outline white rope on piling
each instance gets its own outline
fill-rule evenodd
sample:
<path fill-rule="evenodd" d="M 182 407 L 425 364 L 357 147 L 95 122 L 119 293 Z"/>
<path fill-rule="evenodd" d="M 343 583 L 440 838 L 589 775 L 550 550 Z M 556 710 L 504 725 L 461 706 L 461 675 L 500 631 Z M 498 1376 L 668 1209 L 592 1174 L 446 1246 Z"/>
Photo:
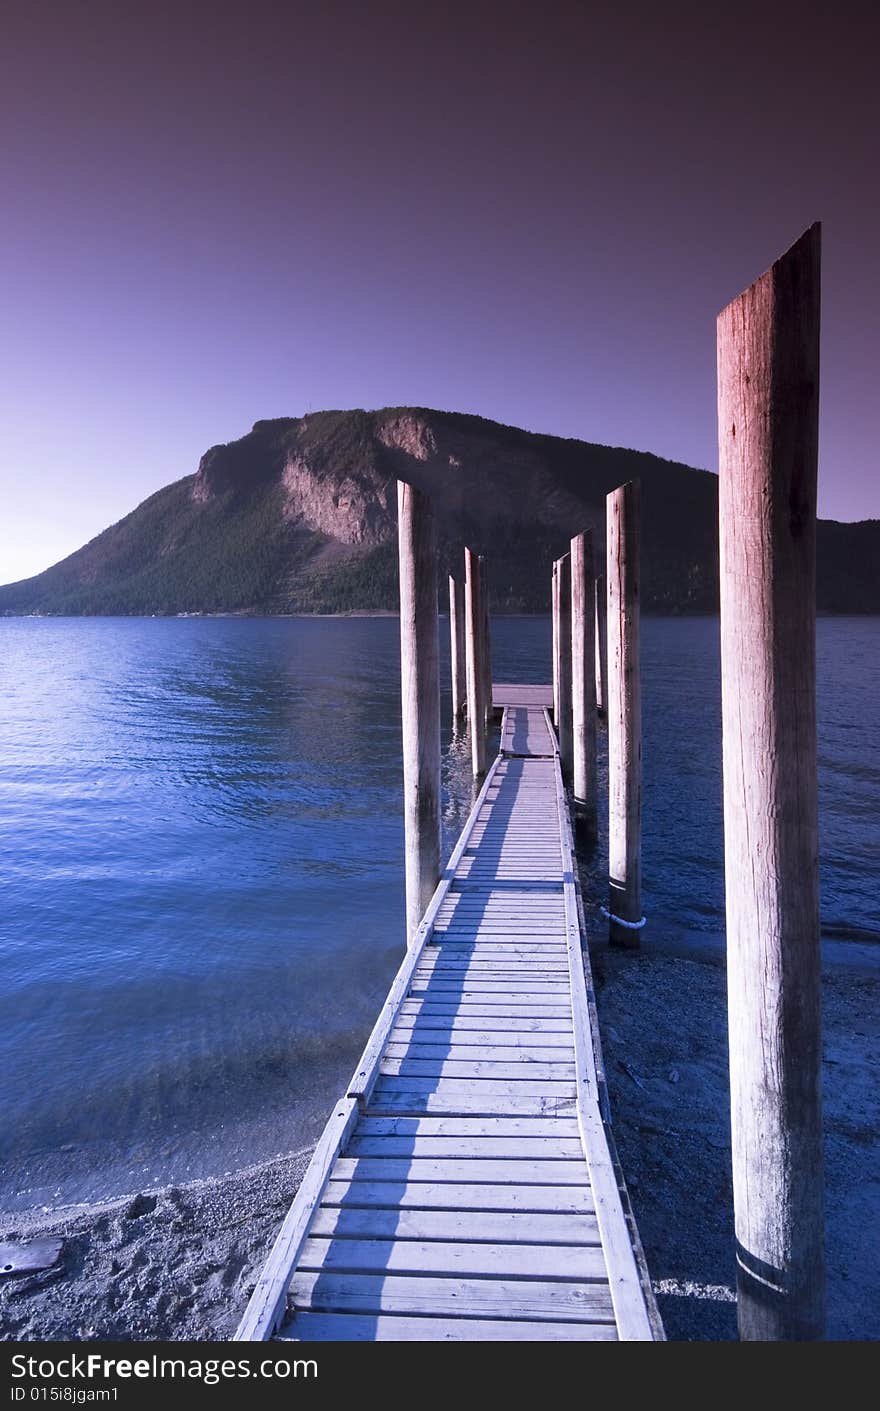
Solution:
<path fill-rule="evenodd" d="M 603 906 L 600 906 L 600 911 L 609 921 L 614 923 L 627 929 L 638 930 L 645 926 L 647 918 L 643 915 L 639 921 L 633 922 L 622 919 Z"/>

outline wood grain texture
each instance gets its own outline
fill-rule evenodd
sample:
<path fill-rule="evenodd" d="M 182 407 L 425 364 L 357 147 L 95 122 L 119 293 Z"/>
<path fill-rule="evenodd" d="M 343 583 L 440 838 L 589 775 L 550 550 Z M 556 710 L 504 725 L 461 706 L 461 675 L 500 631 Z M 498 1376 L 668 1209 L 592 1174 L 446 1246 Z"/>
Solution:
<path fill-rule="evenodd" d="M 587 846 L 594 843 L 598 833 L 597 806 L 595 588 L 592 531 L 586 531 L 572 539 L 570 548 L 571 614 L 573 797 L 579 835 Z"/>
<path fill-rule="evenodd" d="M 465 587 L 463 580 L 449 575 L 450 660 L 451 666 L 452 708 L 454 722 L 460 721 L 466 712 L 466 698 Z"/>
<path fill-rule="evenodd" d="M 440 867 L 440 722 L 436 523 L 429 497 L 404 482 L 398 481 L 398 532 L 399 554 L 402 713 L 407 937 L 411 940 L 438 882 Z"/>
<path fill-rule="evenodd" d="M 721 633 L 726 901 L 733 1158 L 740 1334 L 746 1339 L 821 1338 L 824 1323 L 820 983 L 815 685 L 815 564 L 819 367 L 820 230 L 814 225 L 766 274 L 727 307 L 718 318 L 718 386 L 720 477 Z"/>
<path fill-rule="evenodd" d="M 552 669 L 553 704 L 553 724 L 558 730 L 559 716 L 559 599 L 558 562 L 554 562 L 552 570 L 551 589 Z"/>
<path fill-rule="evenodd" d="M 392 1274 L 301 1272 L 296 1273 L 290 1289 L 295 1308 L 405 1313 L 456 1317 L 465 1309 L 471 1314 L 529 1320 L 533 1319 L 614 1322 L 614 1314 L 607 1283 L 561 1281 L 484 1279 L 460 1277 L 416 1277 Z"/>
<path fill-rule="evenodd" d="M 557 563 L 558 605 L 558 709 L 557 728 L 560 763 L 566 784 L 570 786 L 573 772 L 572 693 L 572 629 L 571 606 L 571 558 L 567 553 Z"/>
<path fill-rule="evenodd" d="M 607 577 L 609 832 L 609 909 L 613 915 L 633 924 L 641 919 L 641 794 L 642 788 L 640 654 L 640 513 L 639 481 L 632 481 L 607 496 Z M 641 932 L 619 926 L 611 919 L 608 936 L 613 944 L 637 948 Z"/>
<path fill-rule="evenodd" d="M 473 778 L 481 779 L 486 771 L 485 688 L 485 676 L 482 658 L 484 624 L 479 557 L 467 547 L 465 552 L 466 644 L 467 717 L 471 749 Z"/>
<path fill-rule="evenodd" d="M 600 718 L 605 716 L 607 709 L 607 614 L 606 581 L 604 574 L 597 574 L 594 588 L 595 610 L 595 688 L 597 713 Z"/>
<path fill-rule="evenodd" d="M 493 686 L 493 697 L 495 708 L 501 708 L 508 705 L 521 706 L 529 706 L 541 709 L 553 706 L 553 684 L 527 683 L 510 683 L 496 682 Z"/>
<path fill-rule="evenodd" d="M 618 1337 L 612 1323 L 527 1321 L 444 1315 L 439 1317 L 385 1314 L 327 1313 L 302 1312 L 278 1335 L 285 1340 L 396 1342 L 457 1341 L 497 1342 L 614 1341 Z"/>
<path fill-rule="evenodd" d="M 486 1242 L 496 1244 L 599 1245 L 597 1220 L 593 1214 L 565 1214 L 513 1211 L 495 1212 L 464 1210 L 383 1209 L 375 1207 L 339 1207 L 324 1205 L 318 1210 L 310 1232 L 314 1236 L 363 1239 L 428 1240 Z"/>
<path fill-rule="evenodd" d="M 482 613 L 482 626 L 481 657 L 483 676 L 483 704 L 486 714 L 487 730 L 492 717 L 493 707 L 493 697 L 491 655 L 491 630 L 489 606 L 489 572 L 486 557 L 480 555 L 480 582 Z"/>

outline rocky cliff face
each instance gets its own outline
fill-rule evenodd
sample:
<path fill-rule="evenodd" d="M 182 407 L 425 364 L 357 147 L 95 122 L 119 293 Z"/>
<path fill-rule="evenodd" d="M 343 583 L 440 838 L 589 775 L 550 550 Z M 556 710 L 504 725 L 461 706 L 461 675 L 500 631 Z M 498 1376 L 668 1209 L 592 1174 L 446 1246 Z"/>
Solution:
<path fill-rule="evenodd" d="M 548 606 L 550 566 L 576 531 L 594 528 L 599 554 L 604 548 L 604 496 L 615 486 L 636 476 L 641 480 L 644 524 L 642 590 L 645 611 L 706 612 L 717 608 L 717 482 L 712 475 L 642 453 L 537 435 L 470 416 L 414 408 L 325 413 L 257 423 L 246 437 L 206 451 L 195 474 L 165 488 L 69 558 L 35 578 L 0 589 L 0 613 L 118 613 L 338 611 L 396 607 L 396 481 L 400 477 L 430 494 L 440 521 L 442 570 L 458 569 L 464 542 L 488 556 L 494 610 L 537 611 Z M 880 523 L 857 525 L 819 524 L 819 606 L 831 611 L 880 612 Z"/>

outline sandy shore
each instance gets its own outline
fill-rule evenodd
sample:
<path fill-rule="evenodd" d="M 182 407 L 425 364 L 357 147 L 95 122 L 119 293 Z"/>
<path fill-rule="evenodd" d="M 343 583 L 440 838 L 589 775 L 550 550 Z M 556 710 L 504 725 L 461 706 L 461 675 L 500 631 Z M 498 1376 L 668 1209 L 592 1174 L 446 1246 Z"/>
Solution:
<path fill-rule="evenodd" d="M 720 946 L 667 932 L 647 938 L 641 954 L 612 952 L 600 942 L 591 947 L 617 1143 L 669 1338 L 722 1339 L 735 1337 L 733 1246 L 726 1057 L 725 977 Z M 301 1152 L 217 1180 L 135 1193 L 100 1205 L 0 1217 L 0 1241 L 55 1233 L 65 1239 L 61 1259 L 53 1270 L 0 1282 L 0 1321 L 5 1339 L 226 1339 L 234 1330 L 256 1276 L 308 1162 L 309 1152 Z M 867 1237 L 876 1224 L 880 1087 L 880 947 L 830 946 L 825 981 L 825 1090 L 827 1183 L 828 1335 L 836 1339 L 880 1338 L 880 1270 Z"/>
<path fill-rule="evenodd" d="M 0 1216 L 0 1240 L 58 1234 L 65 1240 L 61 1258 L 56 1268 L 0 1283 L 0 1325 L 4 1339 L 104 1339 L 108 1340 L 223 1339 L 233 1334 L 253 1283 L 308 1164 L 310 1150 L 245 1169 L 223 1179 L 145 1191 L 96 1205 L 63 1208 L 50 1214 Z"/>

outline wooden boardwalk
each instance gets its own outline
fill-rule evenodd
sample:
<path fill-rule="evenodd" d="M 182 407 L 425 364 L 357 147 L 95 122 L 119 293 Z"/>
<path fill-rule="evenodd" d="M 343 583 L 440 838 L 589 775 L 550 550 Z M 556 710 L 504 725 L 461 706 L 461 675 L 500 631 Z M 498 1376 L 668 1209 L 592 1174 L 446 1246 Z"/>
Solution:
<path fill-rule="evenodd" d="M 336 1105 L 237 1332 L 238 1339 L 355 1340 L 650 1340 L 663 1334 L 637 1253 L 637 1237 L 627 1217 L 600 1104 L 597 1051 L 585 979 L 568 813 L 555 739 L 545 707 L 548 688 L 495 687 L 495 704 L 504 708 L 501 748 L 394 983 L 344 1099 Z"/>

